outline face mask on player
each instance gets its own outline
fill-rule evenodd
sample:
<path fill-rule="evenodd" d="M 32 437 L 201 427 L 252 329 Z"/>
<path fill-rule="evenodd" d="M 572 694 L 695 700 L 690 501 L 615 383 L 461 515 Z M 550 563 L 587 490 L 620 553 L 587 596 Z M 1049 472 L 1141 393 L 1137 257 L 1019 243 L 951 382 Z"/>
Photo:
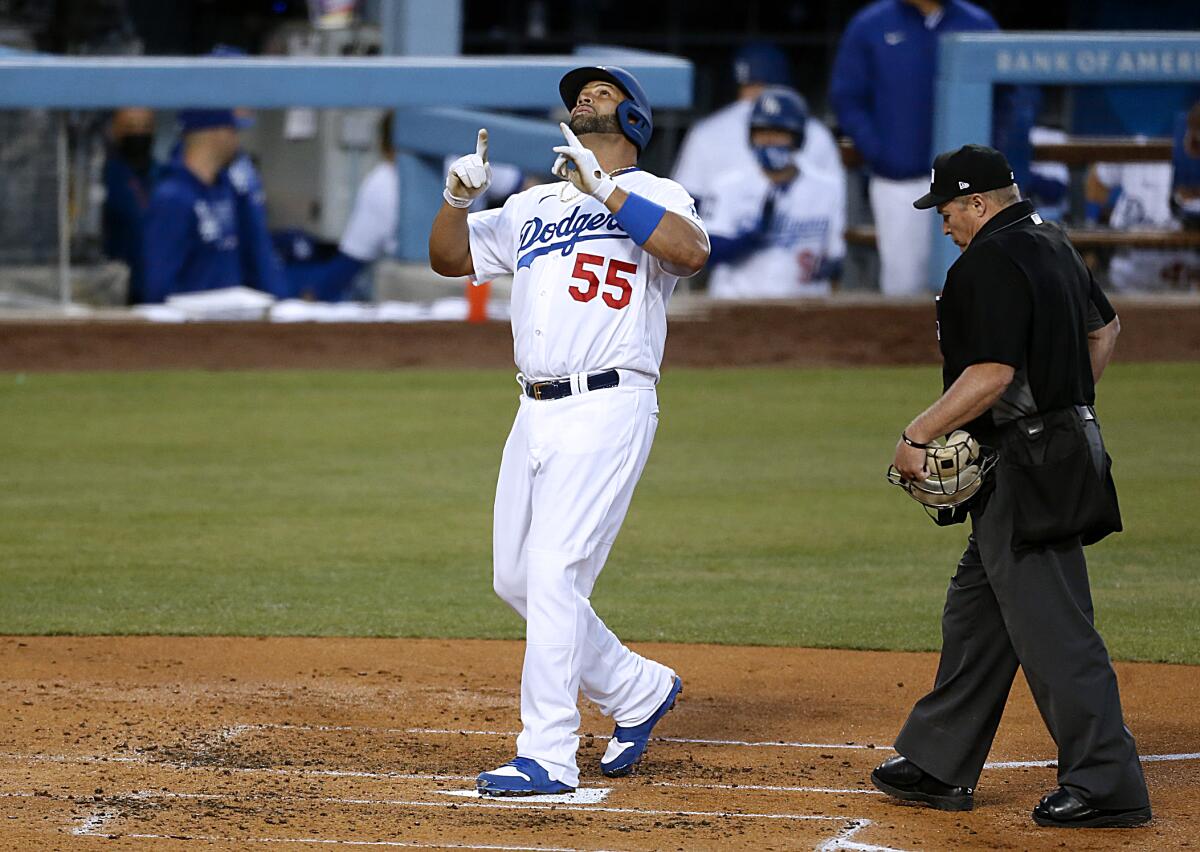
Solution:
<path fill-rule="evenodd" d="M 149 169 L 152 163 L 153 135 L 149 134 L 130 134 L 121 138 L 117 145 L 118 150 L 123 158 L 135 172 L 144 173 Z"/>
<path fill-rule="evenodd" d="M 794 165 L 793 158 L 794 150 L 791 146 L 783 145 L 755 145 L 751 147 L 759 163 L 766 171 L 780 171 Z"/>

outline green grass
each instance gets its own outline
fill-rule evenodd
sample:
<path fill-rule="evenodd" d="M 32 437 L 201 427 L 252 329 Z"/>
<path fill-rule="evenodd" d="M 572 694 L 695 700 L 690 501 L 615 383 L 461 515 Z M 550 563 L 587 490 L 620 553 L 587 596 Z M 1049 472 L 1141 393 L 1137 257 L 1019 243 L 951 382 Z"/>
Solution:
<path fill-rule="evenodd" d="M 0 375 L 0 633 L 332 634 L 519 638 L 522 623 L 490 593 L 490 514 L 499 453 L 516 401 L 511 375 L 496 371 L 408 372 L 132 373 Z M 932 367 L 906 369 L 669 371 L 661 390 L 662 420 L 655 448 L 628 520 L 593 599 L 598 611 L 626 639 L 935 650 L 943 593 L 964 543 L 966 526 L 940 530 L 883 477 L 899 428 L 932 398 L 940 380 Z M 1193 523 L 1200 477 L 1200 364 L 1114 365 L 1102 384 L 1101 411 L 1121 493 L 1127 531 L 1088 550 L 1099 626 L 1118 658 L 1200 663 L 1200 589 L 1194 579 L 1199 536 Z"/>

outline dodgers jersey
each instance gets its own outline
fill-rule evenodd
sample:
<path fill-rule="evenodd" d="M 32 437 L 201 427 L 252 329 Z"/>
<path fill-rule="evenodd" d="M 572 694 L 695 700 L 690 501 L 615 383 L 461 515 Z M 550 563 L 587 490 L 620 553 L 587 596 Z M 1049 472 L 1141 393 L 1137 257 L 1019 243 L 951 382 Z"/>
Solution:
<path fill-rule="evenodd" d="M 716 180 L 723 174 L 740 169 L 757 167 L 758 163 L 749 142 L 749 124 L 754 100 L 737 100 L 696 123 L 685 136 L 672 176 L 699 200 L 702 213 L 707 219 L 711 212 L 710 205 L 719 202 Z M 801 166 L 807 170 L 828 172 L 845 181 L 845 173 L 837 143 L 831 131 L 819 120 L 810 116 L 806 124 L 805 143 L 801 151 Z"/>
<path fill-rule="evenodd" d="M 476 281 L 513 274 L 511 314 L 516 365 L 528 379 L 547 379 L 616 368 L 636 371 L 657 380 L 666 337 L 666 304 L 680 276 L 632 241 L 603 204 L 564 181 L 539 185 L 509 197 L 502 207 L 468 215 L 470 247 Z M 676 182 L 636 169 L 613 176 L 617 186 L 660 205 L 704 228 L 690 195 Z"/>
<path fill-rule="evenodd" d="M 755 228 L 769 193 L 775 193 L 774 212 L 762 247 L 736 261 L 715 265 L 708 281 L 710 297 L 727 299 L 786 298 L 829 295 L 831 289 L 829 278 L 819 277 L 826 262 L 841 260 L 845 254 L 845 182 L 839 177 L 824 171 L 805 171 L 802 159 L 798 161 L 801 172 L 785 188 L 772 184 L 757 164 L 721 175 L 715 183 L 714 202 L 708 216 L 709 232 L 732 239 Z"/>

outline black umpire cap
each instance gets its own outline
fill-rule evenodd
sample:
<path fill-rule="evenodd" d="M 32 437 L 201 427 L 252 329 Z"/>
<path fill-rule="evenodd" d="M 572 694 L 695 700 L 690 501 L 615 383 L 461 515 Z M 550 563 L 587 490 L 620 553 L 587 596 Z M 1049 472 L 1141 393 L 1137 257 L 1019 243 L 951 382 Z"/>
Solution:
<path fill-rule="evenodd" d="M 993 148 L 969 143 L 956 150 L 939 154 L 934 161 L 929 192 L 914 202 L 913 206 L 918 209 L 933 208 L 960 196 L 984 192 L 1009 186 L 1015 182 L 1014 172 L 1004 154 Z"/>

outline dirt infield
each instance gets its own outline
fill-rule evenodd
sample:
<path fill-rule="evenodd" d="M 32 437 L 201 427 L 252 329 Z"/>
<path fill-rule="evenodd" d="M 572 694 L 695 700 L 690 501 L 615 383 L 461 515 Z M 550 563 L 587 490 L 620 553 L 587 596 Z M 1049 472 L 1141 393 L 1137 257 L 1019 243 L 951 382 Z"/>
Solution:
<path fill-rule="evenodd" d="M 0 322 L 0 371 L 329 368 L 384 369 L 408 367 L 512 367 L 512 338 L 507 323 L 320 324 L 218 323 L 160 325 L 141 322 L 9 322 Z M 932 304 L 849 300 L 810 305 L 790 303 L 717 306 L 671 320 L 664 366 L 732 367 L 767 365 L 865 365 L 938 363 Z M 1123 326 L 1116 361 L 1200 361 L 1200 301 L 1177 302 L 1117 302 Z"/>
<path fill-rule="evenodd" d="M 1043 764 L 1055 752 L 1022 683 L 1015 691 L 971 813 L 951 814 L 893 803 L 871 789 L 866 774 L 882 758 L 907 709 L 933 679 L 933 655 L 735 647 L 655 645 L 646 649 L 684 675 L 686 689 L 678 707 L 660 726 L 640 776 L 605 780 L 596 767 L 610 727 L 591 710 L 584 710 L 580 790 L 566 801 L 482 800 L 471 794 L 472 776 L 511 757 L 517 713 L 520 643 L 379 639 L 10 637 L 0 639 L 0 703 L 6 722 L 0 733 L 0 848 L 27 850 L 162 850 L 295 848 L 648 849 L 1041 849 L 1180 848 L 1200 838 L 1200 750 L 1194 713 L 1200 694 L 1195 668 L 1145 664 L 1118 665 L 1128 718 L 1143 755 L 1156 814 L 1151 826 L 1131 831 L 1038 829 L 1027 814 L 1042 792 L 1054 786 L 1054 771 Z"/>

